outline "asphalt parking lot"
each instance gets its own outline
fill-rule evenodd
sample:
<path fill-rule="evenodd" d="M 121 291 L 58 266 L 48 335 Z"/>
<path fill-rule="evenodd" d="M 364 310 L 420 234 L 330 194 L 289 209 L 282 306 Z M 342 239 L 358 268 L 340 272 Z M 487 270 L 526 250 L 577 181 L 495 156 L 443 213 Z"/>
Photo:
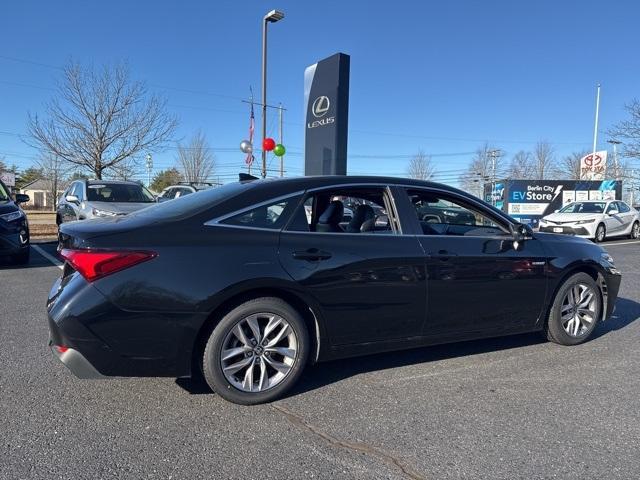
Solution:
<path fill-rule="evenodd" d="M 87 381 L 77 379 L 50 354 L 44 303 L 50 287 L 60 270 L 35 249 L 28 267 L 0 266 L 0 479 L 66 478 L 241 478 L 245 479 L 350 478 L 506 478 L 638 478 L 640 471 L 640 347 L 640 242 L 606 242 L 605 246 L 624 275 L 615 317 L 600 325 L 593 340 L 577 347 L 563 347 L 542 341 L 536 334 L 457 344 L 327 363 L 306 370 L 301 384 L 285 399 L 269 405 L 242 407 L 227 403 L 195 383 L 170 379 L 124 379 Z M 53 243 L 38 246 L 50 255 L 55 253 Z"/>

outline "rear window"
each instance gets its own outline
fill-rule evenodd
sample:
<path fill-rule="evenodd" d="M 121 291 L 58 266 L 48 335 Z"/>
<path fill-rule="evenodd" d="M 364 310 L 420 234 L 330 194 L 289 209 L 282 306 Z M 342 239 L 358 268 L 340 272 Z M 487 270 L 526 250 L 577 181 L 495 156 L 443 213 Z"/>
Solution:
<path fill-rule="evenodd" d="M 127 184 L 101 183 L 99 184 L 91 184 L 87 185 L 87 200 L 97 202 L 114 202 L 137 203 L 151 203 L 155 202 L 153 195 L 141 185 L 137 184 Z"/>
<path fill-rule="evenodd" d="M 127 215 L 127 217 L 146 217 L 161 220 L 174 220 L 185 216 L 199 213 L 212 207 L 228 199 L 236 196 L 247 191 L 254 186 L 251 182 L 235 182 L 218 187 L 204 190 L 191 194 L 179 197 L 171 201 L 159 203 Z"/>

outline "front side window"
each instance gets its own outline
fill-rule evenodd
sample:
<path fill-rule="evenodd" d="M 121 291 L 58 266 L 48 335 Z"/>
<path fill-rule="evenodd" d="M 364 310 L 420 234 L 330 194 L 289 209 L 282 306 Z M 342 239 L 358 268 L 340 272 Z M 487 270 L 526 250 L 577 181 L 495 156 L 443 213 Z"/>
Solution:
<path fill-rule="evenodd" d="M 7 201 L 9 198 L 9 194 L 7 190 L 2 182 L 0 182 L 0 201 Z"/>
<path fill-rule="evenodd" d="M 606 213 L 610 213 L 615 210 L 617 211 L 618 209 L 617 202 L 611 202 L 607 208 Z"/>
<path fill-rule="evenodd" d="M 480 236 L 491 236 L 508 234 L 507 226 L 495 219 L 486 212 L 482 211 L 478 208 L 470 205 L 456 197 L 434 192 L 416 190 L 407 192 L 423 234 L 428 235 Z"/>
<path fill-rule="evenodd" d="M 285 217 L 284 215 L 288 205 L 295 199 L 286 199 L 269 204 L 259 206 L 221 221 L 221 224 L 245 227 L 253 228 L 272 229 L 279 229 L 283 227 Z"/>

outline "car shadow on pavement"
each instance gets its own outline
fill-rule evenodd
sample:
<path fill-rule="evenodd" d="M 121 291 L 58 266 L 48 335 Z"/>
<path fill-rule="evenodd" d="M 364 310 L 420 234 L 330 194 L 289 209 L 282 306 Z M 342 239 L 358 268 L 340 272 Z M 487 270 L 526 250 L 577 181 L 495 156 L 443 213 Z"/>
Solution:
<path fill-rule="evenodd" d="M 298 383 L 283 397 L 285 398 L 308 392 L 362 373 L 397 368 L 416 364 L 518 348 L 547 342 L 539 332 L 516 335 L 432 346 L 331 361 L 307 367 Z M 640 318 L 640 304 L 629 299 L 619 298 L 616 304 L 616 311 L 610 319 L 598 326 L 592 339 L 601 337 L 611 332 L 624 328 Z M 195 378 L 176 379 L 176 383 L 182 388 L 192 394 L 208 394 L 212 393 L 202 376 Z"/>
<path fill-rule="evenodd" d="M 591 339 L 595 339 L 603 336 L 611 332 L 619 330 L 627 326 L 640 318 L 640 303 L 634 301 L 627 298 L 618 298 L 616 302 L 616 307 L 614 312 L 610 318 L 604 322 L 601 323 L 595 331 Z"/>

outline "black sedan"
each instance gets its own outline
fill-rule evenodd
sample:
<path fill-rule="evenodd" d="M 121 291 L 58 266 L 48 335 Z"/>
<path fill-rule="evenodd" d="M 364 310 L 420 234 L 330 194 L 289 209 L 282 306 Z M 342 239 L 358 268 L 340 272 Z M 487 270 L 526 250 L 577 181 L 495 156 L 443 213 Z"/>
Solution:
<path fill-rule="evenodd" d="M 136 376 L 204 377 L 213 390 L 230 401 L 248 405 L 276 399 L 294 384 L 307 363 L 448 342 L 537 331 L 558 344 L 573 345 L 585 341 L 613 309 L 622 277 L 603 248 L 581 238 L 535 233 L 493 207 L 461 191 L 434 183 L 403 179 L 347 176 L 248 181 L 230 184 L 146 208 L 123 217 L 62 224 L 59 251 L 66 261 L 62 274 L 53 286 L 47 303 L 53 352 L 79 377 Z M 469 213 L 424 221 L 419 211 L 426 204 L 442 203 Z M 343 197 L 359 199 L 350 224 L 343 224 Z M 376 210 L 385 212 L 385 221 L 378 220 Z"/>
<path fill-rule="evenodd" d="M 6 257 L 18 264 L 24 264 L 29 261 L 30 249 L 29 225 L 26 215 L 20 206 L 20 203 L 24 203 L 29 201 L 29 195 L 19 194 L 15 194 L 15 200 L 10 196 L 9 189 L 0 180 L 0 257 Z"/>

